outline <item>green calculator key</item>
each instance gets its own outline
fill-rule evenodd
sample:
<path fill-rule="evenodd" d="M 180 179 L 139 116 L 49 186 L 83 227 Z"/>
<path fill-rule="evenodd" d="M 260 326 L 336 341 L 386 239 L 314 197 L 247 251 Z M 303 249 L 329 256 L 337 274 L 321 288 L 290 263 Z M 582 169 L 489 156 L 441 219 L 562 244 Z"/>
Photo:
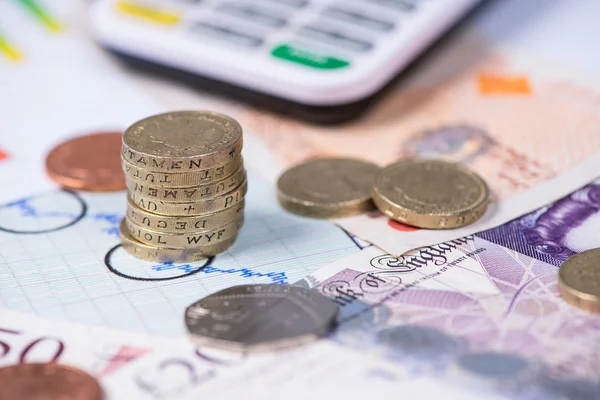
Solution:
<path fill-rule="evenodd" d="M 350 65 L 348 61 L 321 54 L 302 48 L 291 46 L 293 45 L 283 44 L 274 48 L 271 53 L 274 57 L 318 69 L 324 69 L 328 70 L 344 68 Z"/>

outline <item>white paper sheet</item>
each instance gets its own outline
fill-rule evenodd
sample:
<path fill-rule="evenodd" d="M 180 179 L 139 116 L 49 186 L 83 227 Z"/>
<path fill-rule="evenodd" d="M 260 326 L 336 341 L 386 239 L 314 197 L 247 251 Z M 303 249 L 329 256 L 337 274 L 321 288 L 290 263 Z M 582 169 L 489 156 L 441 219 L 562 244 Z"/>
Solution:
<path fill-rule="evenodd" d="M 256 173 L 249 171 L 249 192 L 246 198 L 245 222 L 237 241 L 231 249 L 211 261 L 186 264 L 166 264 L 145 262 L 130 256 L 119 246 L 118 225 L 126 206 L 126 192 L 106 194 L 76 194 L 54 190 L 0 206 L 0 305 L 42 316 L 127 330 L 176 337 L 184 333 L 183 312 L 189 304 L 220 289 L 243 283 L 293 283 L 325 264 L 357 251 L 359 247 L 344 231 L 327 221 L 312 220 L 291 215 L 278 206 L 274 189 Z"/>
<path fill-rule="evenodd" d="M 164 111 L 161 107 L 138 89 L 122 71 L 81 32 L 81 26 L 85 25 L 85 20 L 81 18 L 84 5 L 76 1 L 48 0 L 41 2 L 56 21 L 64 26 L 58 33 L 50 31 L 17 1 L 0 1 L 0 34 L 22 57 L 17 62 L 0 53 L 0 152 L 6 156 L 0 157 L 0 187 L 6 188 L 0 192 L 0 203 L 36 193 L 57 186 L 46 176 L 44 164 L 46 155 L 54 146 L 69 138 L 102 131 L 122 131 L 134 121 Z"/>

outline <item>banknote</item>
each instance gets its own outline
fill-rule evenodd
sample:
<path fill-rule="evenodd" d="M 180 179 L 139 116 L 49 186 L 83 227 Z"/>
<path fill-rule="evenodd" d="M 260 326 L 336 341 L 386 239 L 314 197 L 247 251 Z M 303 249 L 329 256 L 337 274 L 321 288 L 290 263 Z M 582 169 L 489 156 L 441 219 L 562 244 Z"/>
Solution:
<path fill-rule="evenodd" d="M 339 127 L 320 127 L 249 109 L 237 116 L 249 134 L 247 142 L 256 141 L 256 150 L 245 159 L 249 165 L 255 164 L 273 180 L 287 167 L 312 158 L 334 156 L 354 157 L 386 165 L 404 157 L 432 157 L 465 164 L 480 174 L 490 186 L 493 202 L 484 216 L 475 224 L 459 229 L 436 231 L 413 228 L 391 221 L 379 213 L 337 220 L 342 227 L 392 254 L 399 255 L 411 249 L 434 244 L 494 227 L 555 200 L 588 183 L 600 174 L 600 81 L 584 77 L 565 68 L 505 46 L 488 41 L 472 29 L 465 29 L 442 48 L 431 54 L 362 120 Z"/>
<path fill-rule="evenodd" d="M 326 373 L 327 377 L 320 385 L 317 378 L 314 383 L 321 390 L 341 375 L 334 370 L 343 371 L 342 362 L 358 361 L 357 355 L 326 342 L 293 350 L 259 354 L 239 354 L 204 348 L 195 348 L 190 345 L 165 347 L 156 350 L 135 362 L 131 363 L 105 380 L 105 389 L 111 396 L 121 398 L 126 396 L 140 400 L 161 399 L 196 399 L 200 396 L 215 393 L 221 393 L 218 398 L 225 398 L 222 393 L 243 394 L 243 398 L 262 398 L 257 395 L 267 396 L 264 389 L 268 386 L 271 395 L 277 391 L 277 381 L 284 377 L 288 386 L 304 381 L 293 372 L 301 366 L 312 368 L 315 376 Z M 368 370 L 367 365 L 361 362 L 351 363 L 356 368 L 346 368 L 345 375 L 361 379 L 367 377 L 362 374 Z"/>
<path fill-rule="evenodd" d="M 600 247 L 600 184 L 600 180 L 597 180 L 561 199 L 496 228 L 477 233 L 479 237 L 548 263 L 558 266 L 569 257 L 583 251 Z"/>
<path fill-rule="evenodd" d="M 400 378 L 401 371 L 389 361 L 344 348 L 329 340 L 297 348 L 270 353 L 244 355 L 189 346 L 164 346 L 130 363 L 103 380 L 104 388 L 111 400 L 118 399 L 157 400 L 161 399 L 178 400 L 193 400 L 207 397 L 223 399 L 277 399 L 293 397 L 358 399 L 373 396 L 385 398 L 401 389 L 404 397 L 413 399 L 450 398 L 465 400 L 480 400 L 480 393 L 442 382 L 432 377 L 413 380 Z"/>
<path fill-rule="evenodd" d="M 600 184 L 599 180 L 553 203 L 498 228 L 419 249 L 397 258 L 373 246 L 321 268 L 296 283 L 318 290 L 340 306 L 336 330 L 325 339 L 314 344 L 270 354 L 237 354 L 184 345 L 156 350 L 128 364 L 106 379 L 106 385 L 111 392 L 139 399 L 193 399 L 208 394 L 226 398 L 277 398 L 285 393 L 356 398 L 400 392 L 409 398 L 504 399 L 591 399 L 600 397 L 600 320 L 597 316 L 575 308 L 561 300 L 557 291 L 557 268 L 567 256 L 599 246 L 596 232 L 600 231 Z"/>
<path fill-rule="evenodd" d="M 136 334 L 99 327 L 95 327 L 52 320 L 2 308 L 0 312 L 0 366 L 4 366 L 19 363 L 46 362 L 54 362 L 77 367 L 97 377 L 104 377 L 119 370 L 123 366 L 151 351 L 154 347 L 170 343 L 163 339 L 153 337 L 148 335 Z"/>
<path fill-rule="evenodd" d="M 591 399 L 600 396 L 600 320 L 598 316 L 570 306 L 560 298 L 557 290 L 558 266 L 569 256 L 598 246 L 600 226 L 599 182 L 595 182 L 564 198 L 498 228 L 419 249 L 397 258 L 371 247 L 321 269 L 305 278 L 303 283 L 329 296 L 341 306 L 340 329 L 331 339 L 340 345 L 371 352 L 396 363 L 417 376 L 435 374 L 441 379 L 469 386 L 474 390 L 517 398 Z"/>

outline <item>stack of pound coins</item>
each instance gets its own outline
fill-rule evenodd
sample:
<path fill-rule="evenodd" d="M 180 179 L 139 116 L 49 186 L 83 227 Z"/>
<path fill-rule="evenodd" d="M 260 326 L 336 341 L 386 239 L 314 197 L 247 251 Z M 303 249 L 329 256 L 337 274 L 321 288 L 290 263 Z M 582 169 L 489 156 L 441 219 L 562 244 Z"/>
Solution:
<path fill-rule="evenodd" d="M 229 248 L 235 241 L 244 221 L 244 199 L 248 186 L 241 153 L 242 145 L 242 128 L 234 119 L 219 113 L 200 111 L 180 111 L 156 115 L 139 121 L 130 126 L 123 135 L 122 154 L 122 163 L 128 194 L 126 215 L 120 223 L 121 243 L 126 251 L 138 258 L 155 262 L 191 262 L 219 254 Z"/>

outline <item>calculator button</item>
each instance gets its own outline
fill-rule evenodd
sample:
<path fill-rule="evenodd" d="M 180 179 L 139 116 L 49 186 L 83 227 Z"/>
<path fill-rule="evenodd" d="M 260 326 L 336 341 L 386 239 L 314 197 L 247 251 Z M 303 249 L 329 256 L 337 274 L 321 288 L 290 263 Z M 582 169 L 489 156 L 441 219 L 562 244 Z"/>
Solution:
<path fill-rule="evenodd" d="M 329 56 L 303 48 L 301 48 L 287 44 L 283 44 L 274 48 L 271 53 L 273 57 L 318 69 L 329 70 L 345 68 L 350 65 L 350 62 L 337 58 Z"/>
<path fill-rule="evenodd" d="M 306 26 L 298 31 L 298 35 L 315 40 L 322 41 L 337 46 L 341 47 L 347 50 L 361 52 L 368 51 L 373 47 L 372 43 L 360 39 L 348 37 L 347 35 L 334 30 L 322 28 L 314 26 Z"/>
<path fill-rule="evenodd" d="M 117 10 L 122 14 L 129 16 L 164 25 L 173 25 L 178 23 L 181 18 L 179 14 L 171 11 L 158 9 L 137 3 L 124 1 L 117 1 L 116 6 Z"/>
<path fill-rule="evenodd" d="M 264 25 L 275 28 L 286 26 L 286 20 L 282 18 L 272 15 L 256 9 L 251 6 L 234 5 L 230 4 L 222 4 L 217 10 L 220 12 Z"/>
<path fill-rule="evenodd" d="M 235 44 L 247 47 L 258 47 L 265 41 L 259 37 L 243 33 L 232 29 L 228 27 L 216 25 L 204 22 L 196 22 L 192 28 L 192 32 L 207 35 L 217 39 L 220 39 Z"/>
<path fill-rule="evenodd" d="M 364 1 L 377 4 L 398 10 L 403 11 L 413 11 L 416 7 L 416 0 L 364 0 Z"/>
<path fill-rule="evenodd" d="M 292 7 L 297 8 L 301 8 L 305 7 L 309 4 L 309 0 L 268 0 L 269 2 L 282 4 L 283 5 Z"/>
<path fill-rule="evenodd" d="M 323 15 L 339 20 L 364 27 L 370 29 L 382 32 L 387 32 L 395 28 L 393 23 L 368 16 L 358 12 L 341 9 L 336 7 L 326 9 L 323 13 Z"/>

